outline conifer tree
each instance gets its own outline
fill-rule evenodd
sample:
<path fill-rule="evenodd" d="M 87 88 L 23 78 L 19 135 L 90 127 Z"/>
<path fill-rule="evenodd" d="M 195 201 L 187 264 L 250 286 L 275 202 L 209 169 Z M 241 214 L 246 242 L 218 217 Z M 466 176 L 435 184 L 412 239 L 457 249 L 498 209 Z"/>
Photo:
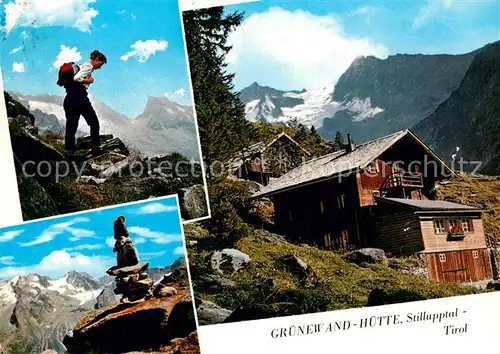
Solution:
<path fill-rule="evenodd" d="M 235 92 L 233 82 L 234 74 L 228 73 L 226 69 L 225 57 L 231 49 L 227 44 L 228 35 L 242 22 L 242 14 L 237 12 L 225 15 L 221 6 L 210 8 L 184 12 L 183 17 L 185 36 L 188 51 L 190 71 L 203 157 L 207 167 L 218 162 L 224 162 L 235 154 L 241 151 L 248 145 L 253 133 L 252 125 L 245 119 L 245 107 L 238 97 L 238 92 Z"/>

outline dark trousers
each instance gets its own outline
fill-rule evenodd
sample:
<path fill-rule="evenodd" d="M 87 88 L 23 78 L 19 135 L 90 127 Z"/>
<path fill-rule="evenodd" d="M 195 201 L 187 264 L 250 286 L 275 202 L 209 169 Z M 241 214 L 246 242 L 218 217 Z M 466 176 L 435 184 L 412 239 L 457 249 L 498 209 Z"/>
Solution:
<path fill-rule="evenodd" d="M 72 93 L 68 93 L 65 98 L 63 104 L 66 117 L 66 124 L 65 147 L 69 150 L 76 150 L 76 141 L 75 137 L 78 127 L 80 116 L 84 116 L 83 117 L 90 128 L 91 142 L 91 147 L 96 148 L 100 146 L 100 132 L 99 134 L 100 127 L 98 118 L 86 93 L 87 92 L 76 92 Z"/>

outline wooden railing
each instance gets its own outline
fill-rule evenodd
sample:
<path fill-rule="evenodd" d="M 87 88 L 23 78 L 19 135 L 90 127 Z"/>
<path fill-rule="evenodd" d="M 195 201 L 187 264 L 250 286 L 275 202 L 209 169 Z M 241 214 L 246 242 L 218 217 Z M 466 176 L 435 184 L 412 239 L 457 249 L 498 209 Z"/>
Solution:
<path fill-rule="evenodd" d="M 423 188 L 423 178 L 421 173 L 418 173 L 403 171 L 399 172 L 393 172 L 389 178 L 389 182 L 392 187 L 404 187 Z"/>

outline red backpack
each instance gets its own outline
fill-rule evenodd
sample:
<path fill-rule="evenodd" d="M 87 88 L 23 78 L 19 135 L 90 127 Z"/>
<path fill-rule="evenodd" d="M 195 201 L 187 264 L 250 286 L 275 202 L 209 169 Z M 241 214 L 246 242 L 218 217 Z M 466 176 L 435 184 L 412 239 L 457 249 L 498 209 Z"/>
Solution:
<path fill-rule="evenodd" d="M 64 86 L 69 83 L 73 82 L 74 75 L 80 70 L 79 66 L 73 62 L 69 62 L 62 64 L 59 69 L 58 79 L 57 81 L 57 85 L 62 86 Z"/>

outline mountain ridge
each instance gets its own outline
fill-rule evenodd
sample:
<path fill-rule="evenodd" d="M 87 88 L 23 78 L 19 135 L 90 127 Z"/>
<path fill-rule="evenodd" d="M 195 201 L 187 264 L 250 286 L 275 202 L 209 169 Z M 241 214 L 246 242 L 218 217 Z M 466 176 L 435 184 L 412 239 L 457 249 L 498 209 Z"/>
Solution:
<path fill-rule="evenodd" d="M 143 111 L 136 117 L 129 117 L 117 111 L 100 100 L 95 96 L 90 94 L 89 98 L 99 118 L 101 134 L 111 134 L 123 137 L 124 142 L 149 156 L 155 156 L 178 152 L 196 161 L 200 161 L 198 142 L 196 132 L 196 126 L 192 106 L 179 104 L 165 97 L 159 96 L 149 96 L 145 103 Z M 35 124 L 41 131 L 50 131 L 63 134 L 66 120 L 63 106 L 64 96 L 42 94 L 36 95 L 24 95 L 18 92 L 6 91 L 28 109 L 35 117 Z M 90 129 L 81 116 L 77 136 L 89 135 Z"/>

